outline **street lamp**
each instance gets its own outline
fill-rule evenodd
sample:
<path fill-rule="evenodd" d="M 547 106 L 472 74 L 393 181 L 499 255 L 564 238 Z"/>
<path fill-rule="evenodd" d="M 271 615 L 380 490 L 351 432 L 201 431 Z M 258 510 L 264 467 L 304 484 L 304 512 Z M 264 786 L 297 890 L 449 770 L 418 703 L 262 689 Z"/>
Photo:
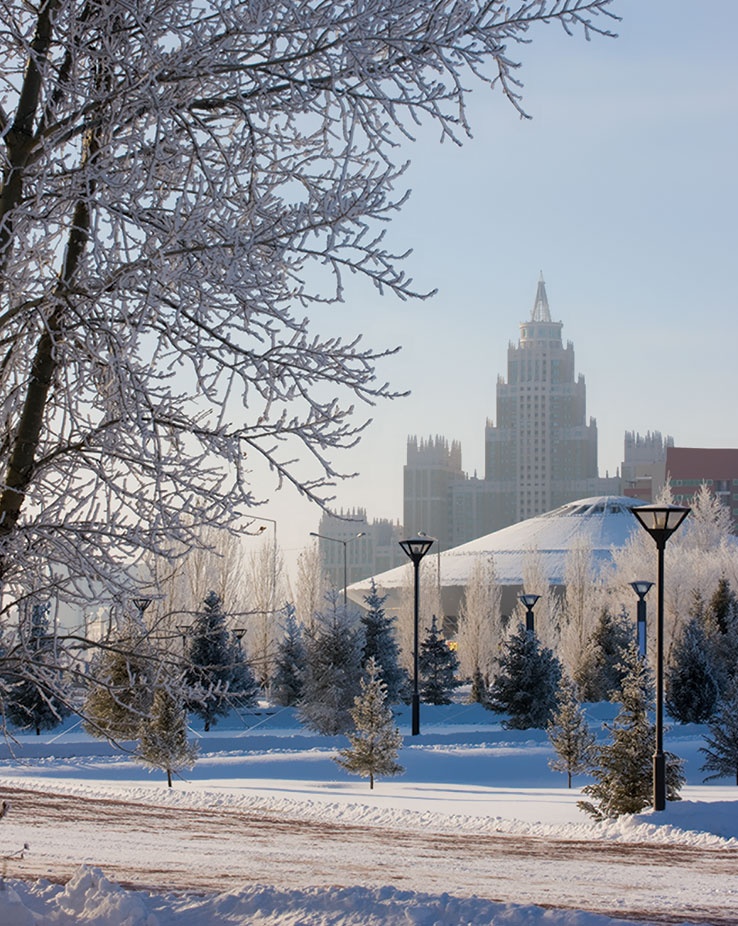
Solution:
<path fill-rule="evenodd" d="M 653 585 L 651 581 L 639 580 L 630 583 L 631 587 L 638 596 L 637 611 L 637 636 L 638 648 L 640 656 L 646 658 L 647 646 L 646 602 L 644 598 Z"/>
<path fill-rule="evenodd" d="M 632 512 L 640 524 L 656 542 L 658 554 L 658 573 L 657 577 L 658 593 L 657 604 L 656 705 L 656 745 L 653 760 L 653 807 L 655 811 L 665 810 L 666 801 L 666 790 L 665 757 L 663 751 L 663 671 L 664 579 L 664 550 L 669 537 L 676 531 L 692 509 L 688 507 L 669 505 L 644 505 L 631 508 Z"/>
<path fill-rule="evenodd" d="M 534 632 L 534 621 L 533 608 L 541 596 L 534 594 L 522 594 L 518 596 L 518 598 L 526 608 L 526 631 L 530 632 Z"/>
<path fill-rule="evenodd" d="M 420 536 L 400 541 L 399 545 L 411 560 L 414 568 L 414 638 L 413 671 L 412 717 L 411 735 L 418 735 L 420 731 L 419 713 L 419 569 L 421 561 L 434 542 L 434 538 Z"/>
<path fill-rule="evenodd" d="M 366 536 L 366 532 L 362 531 L 354 536 L 344 539 L 326 536 L 316 532 L 310 532 L 310 536 L 312 536 L 326 541 L 340 543 L 343 545 L 343 600 L 344 608 L 348 607 L 347 606 L 348 565 L 347 560 L 347 548 L 348 544 L 362 537 Z"/>

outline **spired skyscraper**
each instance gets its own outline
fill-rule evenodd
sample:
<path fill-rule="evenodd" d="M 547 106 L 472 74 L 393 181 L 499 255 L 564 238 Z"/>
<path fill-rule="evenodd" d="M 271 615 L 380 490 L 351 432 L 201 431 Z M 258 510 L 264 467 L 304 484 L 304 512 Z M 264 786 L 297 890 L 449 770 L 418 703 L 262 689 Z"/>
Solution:
<path fill-rule="evenodd" d="M 596 420 L 586 418 L 586 389 L 583 375 L 576 375 L 573 343 L 562 344 L 562 322 L 552 320 L 544 281 L 541 274 L 530 319 L 520 324 L 520 340 L 508 348 L 507 379 L 498 377 L 496 403 L 496 423 L 488 419 L 485 432 L 485 478 L 469 478 L 461 469 L 460 447 L 454 459 L 439 461 L 439 450 L 447 450 L 445 437 L 419 443 L 416 437 L 410 437 L 404 476 L 404 516 L 406 532 L 426 531 L 446 541 L 444 547 L 455 546 L 575 500 L 596 495 L 621 494 L 620 478 L 598 478 Z M 432 532 L 427 527 L 428 522 L 437 525 Z M 446 476 L 443 488 L 437 481 Z M 438 510 L 428 511 L 435 504 Z"/>
<path fill-rule="evenodd" d="M 500 376 L 497 385 L 497 424 L 487 423 L 485 439 L 485 480 L 498 498 L 494 506 L 501 520 L 509 524 L 529 518 L 591 493 L 598 476 L 597 455 L 597 426 L 594 418 L 586 419 L 586 389 L 583 375 L 576 376 L 573 343 L 562 343 L 562 323 L 552 320 L 544 281 L 541 274 L 530 319 L 520 324 L 520 340 L 508 347 L 507 382 Z"/>

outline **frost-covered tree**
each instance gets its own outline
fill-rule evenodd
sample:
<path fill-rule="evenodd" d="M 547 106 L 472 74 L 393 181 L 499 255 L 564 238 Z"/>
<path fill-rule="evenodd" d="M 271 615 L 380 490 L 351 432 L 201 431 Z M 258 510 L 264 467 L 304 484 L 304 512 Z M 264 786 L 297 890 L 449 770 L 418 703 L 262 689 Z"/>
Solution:
<path fill-rule="evenodd" d="M 394 619 L 387 616 L 383 607 L 387 597 L 380 595 L 372 578 L 370 591 L 364 598 L 368 610 L 363 613 L 360 618 L 364 631 L 364 640 L 362 650 L 362 663 L 365 667 L 370 659 L 374 659 L 378 668 L 379 675 L 386 689 L 386 696 L 388 703 L 393 704 L 400 700 L 402 690 L 407 685 L 407 675 L 399 666 L 399 650 L 394 634 Z"/>
<path fill-rule="evenodd" d="M 682 627 L 672 648 L 671 659 L 665 673 L 665 706 L 671 717 L 681 723 L 705 723 L 714 714 L 720 695 L 720 688 L 713 666 L 702 617 L 698 614 Z"/>
<path fill-rule="evenodd" d="M 91 735 L 116 741 L 136 739 L 142 722 L 149 715 L 157 670 L 157 658 L 145 629 L 136 621 L 127 619 L 119 634 L 109 639 L 93 658 L 89 674 L 90 681 L 83 707 L 84 727 Z"/>
<path fill-rule="evenodd" d="M 226 616 L 219 596 L 212 590 L 204 599 L 202 609 L 196 616 L 186 638 L 184 669 L 184 681 L 189 691 L 187 698 L 187 708 L 202 719 L 206 731 L 235 704 L 248 706 L 256 701 L 257 688 L 253 675 L 242 656 L 238 640 L 226 625 Z"/>
<path fill-rule="evenodd" d="M 436 615 L 432 617 L 431 626 L 427 628 L 425 638 L 420 642 L 419 657 L 419 690 L 421 702 L 438 705 L 451 703 L 453 690 L 461 684 L 458 674 L 459 663 L 456 654 L 450 647 L 438 629 Z"/>
<path fill-rule="evenodd" d="M 350 773 L 369 778 L 371 790 L 374 786 L 375 778 L 381 776 L 396 776 L 405 770 L 396 760 L 402 744 L 402 737 L 387 703 L 386 687 L 381 676 L 381 668 L 373 657 L 369 657 L 365 666 L 366 678 L 361 680 L 361 691 L 355 698 L 353 707 L 350 713 L 355 729 L 348 733 L 349 746 L 340 751 L 335 761 Z"/>
<path fill-rule="evenodd" d="M 396 165 L 395 154 L 418 121 L 432 121 L 446 139 L 466 133 L 465 88 L 476 82 L 497 87 L 520 107 L 513 49 L 539 24 L 558 21 L 570 31 L 603 32 L 612 0 L 537 0 L 515 7 L 476 0 L 430 8 L 424 0 L 341 2 L 209 0 L 206 4 L 183 4 L 178 0 L 110 0 L 103 2 L 5 0 L 0 38 L 0 136 L 3 150 L 0 205 L 1 434 L 0 567 L 4 594 L 18 599 L 39 574 L 54 582 L 60 599 L 89 599 L 94 576 L 99 598 L 109 600 L 136 585 L 136 558 L 143 549 L 164 552 L 180 542 L 196 544 L 202 524 L 235 525 L 255 499 L 249 473 L 260 466 L 321 501 L 337 476 L 331 456 L 356 441 L 365 421 L 354 408 L 394 394 L 376 375 L 376 362 L 388 352 L 313 330 L 312 308 L 344 299 L 344 277 L 358 276 L 403 298 L 414 291 L 384 233 L 384 224 L 403 203 L 404 152 Z"/>
<path fill-rule="evenodd" d="M 317 539 L 305 547 L 297 557 L 297 573 L 295 582 L 294 601 L 296 612 L 296 617 L 300 625 L 308 629 L 313 628 L 315 614 L 319 611 L 327 590 L 327 584 Z"/>
<path fill-rule="evenodd" d="M 596 740 L 587 723 L 584 712 L 577 698 L 577 691 L 575 683 L 567 677 L 563 675 L 557 694 L 557 707 L 547 728 L 548 737 L 556 753 L 556 757 L 548 762 L 551 769 L 567 773 L 568 787 L 572 788 L 572 775 L 589 771 L 595 752 Z"/>
<path fill-rule="evenodd" d="M 626 660 L 626 672 L 617 700 L 620 704 L 620 709 L 613 723 L 604 725 L 612 740 L 597 749 L 591 770 L 595 782 L 584 787 L 581 792 L 592 799 L 578 802 L 580 808 L 598 820 L 610 819 L 620 815 L 638 813 L 652 804 L 653 764 L 652 760 L 655 738 L 655 728 L 648 717 L 653 705 L 653 685 L 649 669 L 640 655 L 634 642 L 628 650 Z M 681 760 L 667 751 L 666 756 L 666 798 L 671 801 L 679 800 L 679 790 L 684 782 Z"/>
<path fill-rule="evenodd" d="M 485 682 L 489 681 L 502 638 L 501 591 L 496 574 L 494 561 L 491 557 L 485 560 L 475 559 L 460 604 L 457 636 L 458 654 L 461 676 L 472 679 L 479 670 Z"/>
<path fill-rule="evenodd" d="M 361 673 L 361 637 L 355 617 L 339 603 L 339 593 L 334 589 L 326 595 L 328 608 L 316 616 L 315 629 L 306 632 L 305 639 L 306 656 L 302 696 L 298 706 L 299 718 L 310 728 L 322 734 L 333 735 L 346 732 L 351 726 L 351 708 L 360 689 Z"/>
<path fill-rule="evenodd" d="M 171 687 L 157 687 L 154 693 L 150 713 L 141 723 L 135 755 L 143 764 L 166 771 L 168 785 L 171 789 L 173 774 L 184 768 L 191 768 L 195 763 L 198 751 L 196 744 L 187 741 L 187 715 L 182 701 L 175 696 Z"/>
<path fill-rule="evenodd" d="M 562 674 L 561 665 L 550 649 L 542 647 L 534 631 L 528 631 L 521 622 L 506 642 L 499 660 L 499 672 L 489 689 L 487 707 L 508 716 L 501 724 L 508 729 L 546 728 L 553 716 L 557 706 L 557 691 Z"/>
<path fill-rule="evenodd" d="M 618 615 L 613 615 L 609 607 L 604 606 L 586 641 L 585 647 L 574 672 L 574 678 L 579 690 L 579 696 L 582 701 L 591 702 L 610 700 L 620 690 L 625 669 L 625 655 L 634 638 L 634 631 L 626 611 L 622 610 Z"/>
<path fill-rule="evenodd" d="M 293 706 L 298 703 L 302 695 L 306 655 L 302 629 L 296 618 L 294 606 L 288 604 L 285 609 L 286 615 L 283 625 L 283 634 L 277 648 L 274 674 L 270 690 L 271 696 L 275 703 L 281 706 Z"/>
<path fill-rule="evenodd" d="M 278 616 L 282 606 L 281 590 L 282 586 L 282 557 L 275 543 L 268 543 L 252 553 L 247 561 L 250 592 L 251 615 L 249 621 L 249 631 L 247 636 L 249 660 L 263 689 L 268 689 L 273 675 L 279 636 L 279 625 Z"/>
<path fill-rule="evenodd" d="M 728 580 L 723 575 L 718 582 L 714 593 L 702 611 L 702 616 L 705 629 L 706 645 L 712 668 L 719 686 L 721 693 L 726 692 L 732 680 L 738 675 L 738 601 Z"/>
<path fill-rule="evenodd" d="M 725 776 L 734 776 L 738 786 L 738 678 L 733 678 L 720 702 L 705 739 L 706 746 L 700 749 L 706 758 L 700 770 L 714 773 L 706 777 L 706 781 Z"/>
<path fill-rule="evenodd" d="M 8 718 L 16 727 L 33 729 L 39 736 L 41 731 L 54 728 L 70 713 L 69 694 L 65 690 L 60 669 L 59 644 L 54 634 L 49 631 L 48 604 L 37 604 L 32 605 L 29 620 L 21 621 L 17 642 L 0 662 L 5 667 L 4 680 L 6 691 L 4 708 Z"/>
<path fill-rule="evenodd" d="M 580 665 L 585 653 L 587 642 L 602 608 L 603 589 L 601 584 L 596 578 L 591 543 L 582 541 L 574 544 L 568 554 L 565 563 L 564 576 L 565 592 L 563 608 L 563 624 L 560 651 L 564 662 L 569 668 L 570 674 L 576 679 L 580 669 Z"/>

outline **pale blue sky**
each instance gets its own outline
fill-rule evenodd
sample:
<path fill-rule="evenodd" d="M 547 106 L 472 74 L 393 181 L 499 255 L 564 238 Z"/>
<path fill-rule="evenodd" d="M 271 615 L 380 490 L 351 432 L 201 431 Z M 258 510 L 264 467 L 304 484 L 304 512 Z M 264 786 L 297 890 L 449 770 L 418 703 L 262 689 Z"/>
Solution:
<path fill-rule="evenodd" d="M 402 518 L 402 477 L 407 435 L 442 434 L 462 442 L 464 469 L 483 471 L 485 419 L 494 416 L 497 374 L 506 375 L 506 351 L 532 307 L 539 271 L 544 273 L 553 318 L 564 323 L 563 337 L 574 342 L 577 369 L 586 379 L 588 413 L 598 422 L 600 475 L 621 464 L 624 430 L 662 430 L 683 446 L 738 446 L 735 409 L 738 393 L 738 289 L 736 285 L 738 124 L 737 0 L 618 0 L 612 8 L 622 16 L 618 40 L 569 38 L 557 26 L 534 30 L 531 45 L 522 49 L 525 107 L 534 119 L 524 122 L 498 94 L 475 90 L 469 107 L 474 137 L 461 148 L 439 143 L 431 126 L 407 152 L 414 161 L 406 177 L 413 196 L 389 232 L 397 249 L 414 248 L 408 266 L 420 289 L 440 289 L 432 301 L 406 303 L 358 290 L 322 325 L 346 334 L 362 332 L 371 346 L 403 344 L 402 353 L 383 364 L 381 375 L 413 396 L 369 410 L 375 421 L 359 447 L 338 462 L 361 475 L 337 489 L 337 506 L 365 506 L 370 517 Z M 320 514 L 285 488 L 258 512 L 278 521 L 280 543 L 292 559 L 317 527 Z M 273 490 L 266 480 L 258 486 L 267 496 Z"/>

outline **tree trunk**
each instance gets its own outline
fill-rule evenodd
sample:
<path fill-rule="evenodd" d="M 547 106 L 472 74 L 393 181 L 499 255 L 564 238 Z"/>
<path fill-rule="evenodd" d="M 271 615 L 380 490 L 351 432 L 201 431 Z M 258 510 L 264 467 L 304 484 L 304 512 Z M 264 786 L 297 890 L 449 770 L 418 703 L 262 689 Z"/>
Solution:
<path fill-rule="evenodd" d="M 167 768 L 167 783 L 169 788 L 173 787 L 172 786 L 172 776 L 171 769 Z"/>

